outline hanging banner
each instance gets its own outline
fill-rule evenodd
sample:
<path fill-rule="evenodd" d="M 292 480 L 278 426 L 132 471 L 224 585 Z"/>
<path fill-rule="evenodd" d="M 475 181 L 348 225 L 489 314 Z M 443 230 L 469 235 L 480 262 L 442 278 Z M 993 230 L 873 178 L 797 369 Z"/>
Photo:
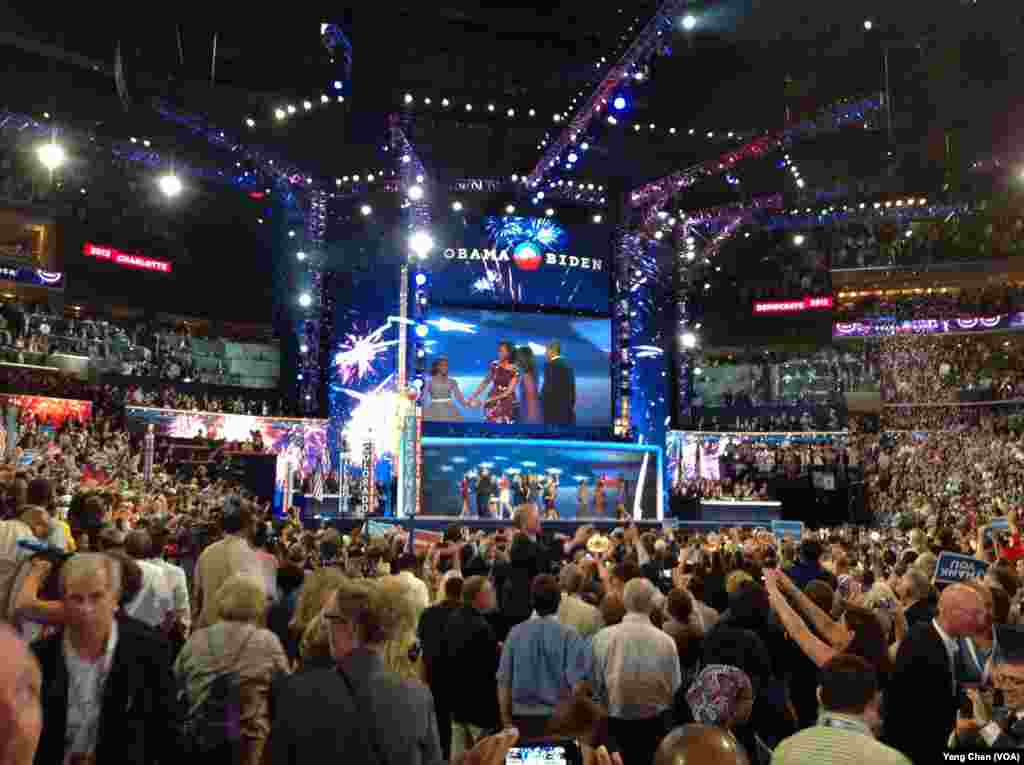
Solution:
<path fill-rule="evenodd" d="M 416 496 L 417 478 L 417 416 L 413 414 L 405 417 L 401 443 L 401 458 L 403 467 L 402 476 L 400 517 L 414 515 L 417 511 L 417 500 Z"/>

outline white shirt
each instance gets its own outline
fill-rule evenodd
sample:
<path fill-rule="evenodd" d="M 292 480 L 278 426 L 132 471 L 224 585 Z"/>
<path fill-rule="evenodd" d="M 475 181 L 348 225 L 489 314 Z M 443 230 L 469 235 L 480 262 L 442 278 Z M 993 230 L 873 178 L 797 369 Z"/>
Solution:
<path fill-rule="evenodd" d="M 191 624 L 191 614 L 187 580 L 184 570 L 177 565 L 159 558 L 154 558 L 147 561 L 164 569 L 167 581 L 173 595 L 174 607 L 180 621 L 188 628 Z"/>
<path fill-rule="evenodd" d="M 143 577 L 142 588 L 133 601 L 124 607 L 124 613 L 141 621 L 151 627 L 159 629 L 168 613 L 174 613 L 176 610 L 174 594 L 164 568 L 150 561 L 136 560 L 142 571 Z"/>
<path fill-rule="evenodd" d="M 610 716 L 623 719 L 636 720 L 652 718 L 670 708 L 682 681 L 677 648 L 674 639 L 653 625 L 648 614 L 627 613 L 620 624 L 602 629 L 593 639 L 594 667 L 594 686 L 599 698 L 606 702 Z"/>
<path fill-rule="evenodd" d="M 66 632 L 62 644 L 68 676 L 68 707 L 65 740 L 65 763 L 69 762 L 73 754 L 93 754 L 97 746 L 104 686 L 112 665 L 118 637 L 117 621 L 113 620 L 104 656 L 94 662 L 83 660 L 76 653 Z"/>

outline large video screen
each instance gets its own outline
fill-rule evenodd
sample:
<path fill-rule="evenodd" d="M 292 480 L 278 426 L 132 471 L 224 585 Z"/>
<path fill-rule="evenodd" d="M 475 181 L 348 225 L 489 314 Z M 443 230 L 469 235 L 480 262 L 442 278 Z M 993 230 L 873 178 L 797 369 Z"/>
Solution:
<path fill-rule="evenodd" d="M 424 513 L 430 515 L 493 518 L 509 518 L 515 506 L 528 502 L 535 503 L 545 517 L 615 519 L 620 511 L 630 518 L 650 520 L 663 518 L 660 447 L 565 441 L 554 443 L 515 439 L 467 439 L 425 438 L 423 442 L 423 491 Z"/>
<path fill-rule="evenodd" d="M 500 431 L 539 432 L 576 427 L 608 426 L 612 422 L 610 367 L 611 331 L 610 320 L 556 315 L 453 308 L 435 308 L 426 322 L 427 377 L 424 388 L 424 419 L 428 422 L 487 424 Z"/>
<path fill-rule="evenodd" d="M 489 307 L 516 306 L 565 310 L 610 315 L 612 266 L 609 227 L 600 224 L 564 225 L 552 219 L 509 216 L 493 216 L 450 227 L 444 232 L 431 259 L 435 275 L 431 285 L 433 302 L 449 305 Z"/>

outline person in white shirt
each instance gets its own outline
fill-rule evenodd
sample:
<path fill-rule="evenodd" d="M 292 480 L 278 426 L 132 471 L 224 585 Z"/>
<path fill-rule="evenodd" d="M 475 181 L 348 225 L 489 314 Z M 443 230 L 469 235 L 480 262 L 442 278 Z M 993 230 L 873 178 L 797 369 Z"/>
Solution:
<path fill-rule="evenodd" d="M 44 542 L 50 535 L 50 516 L 43 508 L 32 507 L 25 510 L 18 519 L 0 522 L 0 615 L 7 616 L 6 610 L 10 599 L 10 592 L 22 563 L 34 555 L 34 551 L 21 545 L 18 542 Z"/>
<path fill-rule="evenodd" d="M 152 545 L 150 535 L 144 531 L 133 531 L 127 535 L 125 542 L 125 552 L 136 561 L 142 572 L 142 587 L 137 596 L 122 608 L 126 614 L 143 622 L 149 626 L 158 629 L 164 626 L 166 621 L 176 613 L 174 594 L 165 569 L 161 566 L 147 560 Z"/>
<path fill-rule="evenodd" d="M 601 630 L 593 639 L 594 669 L 593 684 L 596 696 L 606 704 L 609 713 L 608 732 L 623 753 L 623 762 L 651 762 L 658 743 L 667 731 L 669 722 L 666 718 L 682 680 L 677 648 L 674 640 L 651 622 L 650 617 L 658 598 L 658 592 L 648 579 L 642 577 L 631 580 L 626 584 L 623 595 L 626 614 L 621 623 Z"/>

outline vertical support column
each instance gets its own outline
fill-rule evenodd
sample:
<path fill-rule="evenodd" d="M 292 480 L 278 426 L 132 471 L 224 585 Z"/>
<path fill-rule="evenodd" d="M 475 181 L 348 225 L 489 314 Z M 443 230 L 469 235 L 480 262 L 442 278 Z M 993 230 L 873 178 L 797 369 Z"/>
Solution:
<path fill-rule="evenodd" d="M 678 252 L 675 262 L 675 298 L 676 310 L 675 335 L 671 346 L 676 373 L 676 386 L 675 427 L 682 429 L 690 429 L 692 414 L 692 360 L 690 350 L 684 347 L 682 336 L 688 332 L 692 332 L 692 320 L 689 298 L 691 282 L 691 263 L 695 257 L 692 246 L 688 245 Z M 691 241 L 689 223 L 684 228 L 684 240 Z"/>
<path fill-rule="evenodd" d="M 615 178 L 609 181 L 609 222 L 614 226 L 611 243 L 613 252 L 612 365 L 613 430 L 615 437 L 629 440 L 632 436 L 630 413 L 630 402 L 632 387 L 631 328 L 630 272 L 633 255 L 639 245 L 639 235 L 630 231 L 627 193 L 627 185 L 623 179 Z"/>
<path fill-rule="evenodd" d="M 296 258 L 299 251 L 304 253 L 302 277 L 300 281 L 300 290 L 307 292 L 311 298 L 310 305 L 298 308 L 303 313 L 297 324 L 299 358 L 298 369 L 301 376 L 298 387 L 300 411 L 307 416 L 312 416 L 319 412 L 324 382 L 324 364 L 330 340 L 329 333 L 323 331 L 325 323 L 332 323 L 330 317 L 325 317 L 324 312 L 333 301 L 324 301 L 324 276 L 325 256 L 323 251 L 327 214 L 327 193 L 321 189 L 308 192 L 305 202 L 305 227 L 303 240 L 296 247 L 296 251 L 290 255 Z"/>

